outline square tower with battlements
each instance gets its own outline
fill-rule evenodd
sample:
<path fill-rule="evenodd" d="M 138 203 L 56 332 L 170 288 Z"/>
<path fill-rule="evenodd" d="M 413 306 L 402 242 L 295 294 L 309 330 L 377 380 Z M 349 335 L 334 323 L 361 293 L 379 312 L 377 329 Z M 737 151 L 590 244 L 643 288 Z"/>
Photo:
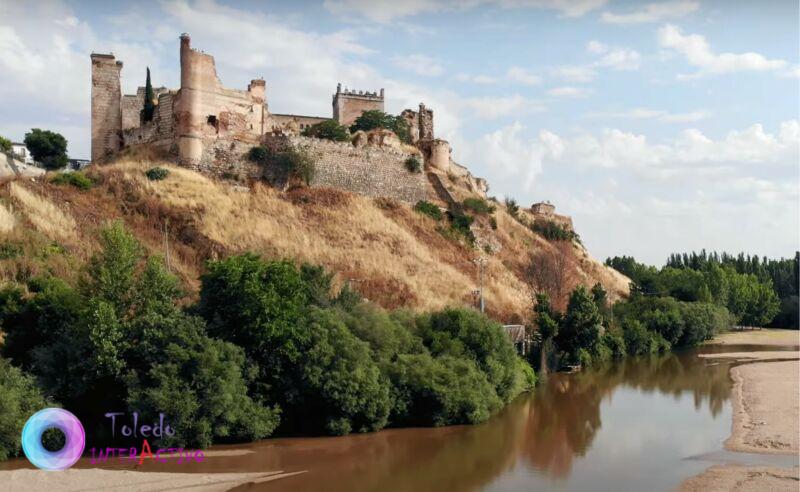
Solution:
<path fill-rule="evenodd" d="M 338 83 L 336 92 L 333 96 L 333 118 L 342 125 L 349 126 L 365 111 L 372 110 L 377 110 L 384 111 L 384 88 L 380 89 L 379 93 L 373 92 L 358 91 L 346 89 L 342 90 L 341 83 Z"/>

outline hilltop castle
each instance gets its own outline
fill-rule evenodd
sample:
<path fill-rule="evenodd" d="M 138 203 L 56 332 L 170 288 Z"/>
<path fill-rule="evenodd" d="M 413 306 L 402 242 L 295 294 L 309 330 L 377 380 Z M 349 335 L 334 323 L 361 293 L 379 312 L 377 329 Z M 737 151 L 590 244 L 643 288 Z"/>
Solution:
<path fill-rule="evenodd" d="M 120 79 L 123 63 L 110 54 L 92 54 L 91 131 L 91 161 L 101 161 L 127 148 L 145 146 L 158 150 L 184 166 L 218 176 L 263 177 L 264 171 L 249 163 L 244 156 L 251 147 L 279 138 L 292 145 L 304 147 L 316 155 L 317 172 L 311 185 L 338 187 L 371 196 L 387 196 L 411 202 L 426 198 L 428 191 L 425 174 L 444 174 L 463 178 L 470 189 L 485 196 L 488 187 L 485 180 L 473 177 L 466 168 L 452 161 L 449 142 L 434 137 L 434 113 L 420 103 L 418 110 L 407 109 L 401 113 L 410 128 L 412 146 L 403 144 L 390 132 L 354 136 L 353 143 L 339 143 L 300 136 L 301 130 L 330 118 L 347 127 L 366 110 L 384 110 L 385 91 L 369 92 L 344 89 L 338 84 L 332 98 L 332 118 L 271 113 L 267 102 L 266 83 L 263 79 L 253 79 L 245 90 L 225 88 L 220 82 L 212 56 L 192 48 L 190 36 L 183 33 L 180 37 L 180 64 L 181 80 L 180 89 L 154 88 L 156 109 L 151 121 L 143 122 L 141 116 L 146 90 L 141 86 L 134 95 L 122 95 Z M 422 159 L 426 173 L 410 173 L 404 164 L 413 154 Z"/>

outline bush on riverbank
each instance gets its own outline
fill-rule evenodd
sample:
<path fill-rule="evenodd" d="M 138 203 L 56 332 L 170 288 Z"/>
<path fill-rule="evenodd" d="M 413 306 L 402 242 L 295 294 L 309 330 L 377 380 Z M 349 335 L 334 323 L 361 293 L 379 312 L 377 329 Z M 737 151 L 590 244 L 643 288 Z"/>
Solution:
<path fill-rule="evenodd" d="M 473 310 L 451 309 L 417 317 L 406 312 L 386 313 L 368 304 L 342 305 L 341 296 L 331 296 L 330 276 L 313 275 L 317 285 L 311 290 L 302 273 L 308 266 L 298 268 L 290 262 L 268 262 L 248 254 L 210 263 L 207 275 L 203 275 L 199 311 L 207 321 L 211 334 L 244 347 L 251 365 L 260 371 L 250 388 L 256 400 L 278 403 L 283 411 L 282 433 L 342 433 L 376 430 L 389 425 L 437 425 L 480 422 L 534 383 L 532 375 L 519 358 L 499 325 Z"/>
<path fill-rule="evenodd" d="M 34 379 L 9 363 L 6 359 L 0 358 L 0 461 L 19 455 L 20 448 L 21 431 L 28 418 L 35 412 L 47 406 L 41 392 L 35 383 Z"/>

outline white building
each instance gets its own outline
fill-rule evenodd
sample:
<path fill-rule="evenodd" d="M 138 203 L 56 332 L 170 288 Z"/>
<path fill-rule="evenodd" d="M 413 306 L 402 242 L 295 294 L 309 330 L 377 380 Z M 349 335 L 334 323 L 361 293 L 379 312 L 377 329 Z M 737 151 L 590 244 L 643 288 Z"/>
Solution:
<path fill-rule="evenodd" d="M 12 142 L 12 153 L 14 154 L 21 160 L 26 164 L 33 165 L 35 161 L 24 143 Z"/>

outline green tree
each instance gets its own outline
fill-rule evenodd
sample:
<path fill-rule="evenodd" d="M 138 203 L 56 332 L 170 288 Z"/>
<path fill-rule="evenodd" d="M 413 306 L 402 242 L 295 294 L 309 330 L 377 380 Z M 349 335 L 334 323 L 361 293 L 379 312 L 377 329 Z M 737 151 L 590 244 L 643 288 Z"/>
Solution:
<path fill-rule="evenodd" d="M 34 379 L 17 368 L 12 366 L 7 360 L 0 358 L 0 461 L 19 455 L 21 448 L 21 435 L 23 426 L 29 417 L 37 411 L 48 406 L 40 390 L 35 384 Z"/>
<path fill-rule="evenodd" d="M 402 142 L 410 143 L 411 139 L 410 131 L 406 120 L 400 116 L 391 115 L 379 110 L 368 110 L 363 112 L 354 122 L 350 127 L 350 132 L 354 133 L 358 131 L 369 131 L 377 128 L 381 128 L 393 131 Z"/>
<path fill-rule="evenodd" d="M 418 320 L 418 333 L 433 356 L 447 355 L 473 360 L 481 371 L 487 374 L 488 379 L 503 402 L 507 402 L 528 389 L 530 384 L 519 364 L 525 364 L 517 355 L 515 349 L 500 325 L 479 312 L 471 309 L 448 308 L 422 317 Z"/>
<path fill-rule="evenodd" d="M 590 353 L 596 352 L 602 328 L 602 318 L 593 298 L 584 286 L 579 286 L 571 293 L 562 325 L 556 338 L 557 346 L 567 355 L 568 359 L 578 363 L 580 351 L 584 350 Z"/>
<path fill-rule="evenodd" d="M 728 308 L 737 318 L 741 324 L 752 326 L 763 326 L 771 322 L 780 309 L 780 302 L 769 280 L 761 281 L 753 274 L 740 274 L 728 267 L 726 271 L 729 288 Z"/>
<path fill-rule="evenodd" d="M 307 127 L 302 131 L 302 135 L 310 137 L 335 141 L 349 141 L 351 137 L 346 126 L 340 125 L 336 120 L 326 120 Z"/>
<path fill-rule="evenodd" d="M 11 140 L 8 139 L 1 136 L 0 137 L 0 152 L 4 152 L 9 153 L 12 151 L 12 144 Z"/>
<path fill-rule="evenodd" d="M 141 121 L 144 123 L 152 121 L 155 110 L 155 97 L 151 82 L 151 79 L 149 67 L 146 68 L 146 80 L 143 109 L 141 113 Z"/>
<path fill-rule="evenodd" d="M 546 373 L 548 369 L 547 365 L 548 355 L 552 348 L 553 342 L 555 338 L 558 334 L 560 318 L 559 314 L 552 309 L 549 297 L 546 292 L 536 293 L 534 306 L 533 310 L 534 314 L 534 323 L 541 337 L 539 372 Z"/>
<path fill-rule="evenodd" d="M 42 164 L 45 169 L 52 170 L 63 168 L 68 164 L 67 149 L 67 140 L 60 134 L 45 130 L 35 128 L 25 135 L 24 143 L 30 152 L 34 160 Z"/>

